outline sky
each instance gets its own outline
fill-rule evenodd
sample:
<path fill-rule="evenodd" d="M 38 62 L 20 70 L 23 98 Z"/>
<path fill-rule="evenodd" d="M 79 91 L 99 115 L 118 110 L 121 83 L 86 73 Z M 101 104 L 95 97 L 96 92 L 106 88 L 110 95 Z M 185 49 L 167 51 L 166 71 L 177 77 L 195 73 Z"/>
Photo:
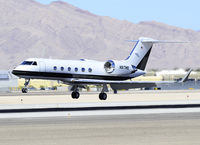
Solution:
<path fill-rule="evenodd" d="M 134 23 L 138 23 L 142 21 L 155 21 L 171 25 L 188 29 L 198 30 L 199 32 L 200 28 L 200 0 L 62 0 L 84 10 L 87 10 L 97 15 L 104 16 L 109 16 L 118 19 L 123 20 L 127 20 Z M 43 4 L 48 4 L 55 0 L 35 0 Z"/>

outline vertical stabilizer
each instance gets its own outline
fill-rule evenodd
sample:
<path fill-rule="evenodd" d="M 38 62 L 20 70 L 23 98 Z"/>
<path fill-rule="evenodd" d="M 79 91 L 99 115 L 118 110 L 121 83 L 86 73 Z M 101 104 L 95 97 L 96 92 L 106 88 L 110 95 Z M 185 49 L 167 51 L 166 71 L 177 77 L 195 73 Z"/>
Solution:
<path fill-rule="evenodd" d="M 144 70 L 146 66 L 153 44 L 154 40 L 155 39 L 140 37 L 135 46 L 126 60 L 129 63 L 139 69 Z"/>
<path fill-rule="evenodd" d="M 144 37 L 140 37 L 139 40 L 132 40 L 133 42 L 137 42 L 135 46 L 126 60 L 127 62 L 128 63 L 132 65 L 132 66 L 138 68 L 136 69 L 144 70 L 146 66 L 149 56 L 151 52 L 152 47 L 154 43 L 189 43 L 185 41 L 176 41 L 160 40 L 155 40 L 151 38 Z"/>

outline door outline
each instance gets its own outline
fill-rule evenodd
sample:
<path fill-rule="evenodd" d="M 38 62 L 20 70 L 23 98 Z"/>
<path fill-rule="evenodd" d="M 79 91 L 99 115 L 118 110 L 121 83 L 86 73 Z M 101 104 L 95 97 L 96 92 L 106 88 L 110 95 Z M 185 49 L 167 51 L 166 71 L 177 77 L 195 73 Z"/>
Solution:
<path fill-rule="evenodd" d="M 46 72 L 46 66 L 45 62 L 41 61 L 39 63 L 39 71 L 42 72 Z"/>

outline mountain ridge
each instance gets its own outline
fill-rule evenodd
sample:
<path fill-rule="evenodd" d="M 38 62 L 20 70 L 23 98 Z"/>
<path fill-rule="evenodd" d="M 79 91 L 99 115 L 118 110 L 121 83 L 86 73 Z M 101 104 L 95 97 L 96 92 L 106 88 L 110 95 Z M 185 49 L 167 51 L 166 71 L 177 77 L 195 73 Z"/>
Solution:
<path fill-rule="evenodd" d="M 150 37 L 155 39 L 166 40 L 193 41 L 189 44 L 156 44 L 153 48 L 147 65 L 147 69 L 159 69 L 168 68 L 168 69 L 177 67 L 184 68 L 192 67 L 193 68 L 198 68 L 199 57 L 200 53 L 200 32 L 189 29 L 181 28 L 154 21 L 135 23 L 130 22 L 126 20 L 119 20 L 106 16 L 99 16 L 85 10 L 82 10 L 65 2 L 53 2 L 48 5 L 44 5 L 32 0 L 21 0 L 20 3 L 14 0 L 8 0 L 4 1 L 0 1 L 0 51 L 1 62 L 0 69 L 11 69 L 25 59 L 32 57 L 38 57 L 64 59 L 76 59 L 85 58 L 105 61 L 108 59 L 125 59 L 132 50 L 134 43 L 127 42 L 124 40 L 134 40 L 140 37 Z"/>

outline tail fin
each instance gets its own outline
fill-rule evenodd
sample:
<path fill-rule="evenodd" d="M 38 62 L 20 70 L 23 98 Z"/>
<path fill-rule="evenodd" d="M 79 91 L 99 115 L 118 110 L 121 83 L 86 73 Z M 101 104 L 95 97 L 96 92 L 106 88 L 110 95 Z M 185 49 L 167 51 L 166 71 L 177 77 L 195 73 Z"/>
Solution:
<path fill-rule="evenodd" d="M 146 66 L 151 50 L 151 49 L 153 45 L 153 41 L 156 41 L 150 38 L 141 38 L 143 37 L 139 38 L 139 40 L 137 40 L 137 42 L 135 46 L 126 60 L 128 61 L 126 62 L 132 63 L 130 64 L 134 66 L 138 69 L 144 70 Z"/>
<path fill-rule="evenodd" d="M 151 52 L 152 47 L 154 43 L 184 43 L 186 42 L 176 41 L 171 41 L 157 40 L 151 39 L 153 38 L 140 37 L 139 40 L 132 40 L 132 42 L 137 42 L 135 46 L 126 60 L 129 63 L 133 66 L 137 68 L 137 69 L 144 70 L 146 66 L 149 56 Z"/>

